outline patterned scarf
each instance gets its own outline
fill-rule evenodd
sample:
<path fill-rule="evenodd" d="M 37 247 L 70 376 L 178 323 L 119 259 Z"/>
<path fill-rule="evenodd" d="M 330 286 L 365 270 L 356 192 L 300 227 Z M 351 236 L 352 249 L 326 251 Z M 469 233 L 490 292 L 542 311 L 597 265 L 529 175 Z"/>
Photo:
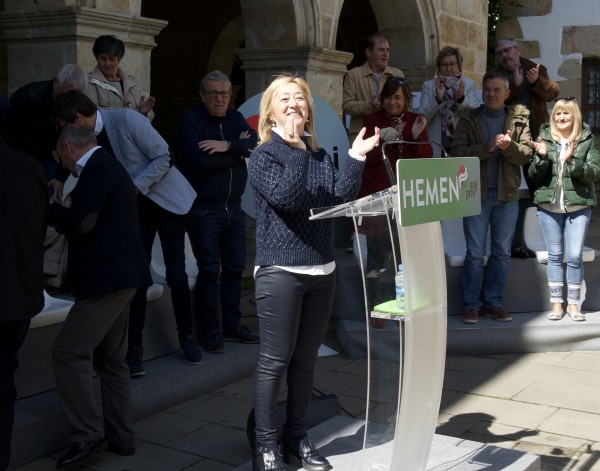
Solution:
<path fill-rule="evenodd" d="M 440 105 L 441 119 L 441 123 L 442 145 L 447 146 L 451 145 L 452 138 L 454 131 L 454 116 L 458 108 L 457 98 L 458 86 L 461 77 L 460 75 L 456 77 L 445 77 L 444 84 L 445 91 L 441 106 Z"/>

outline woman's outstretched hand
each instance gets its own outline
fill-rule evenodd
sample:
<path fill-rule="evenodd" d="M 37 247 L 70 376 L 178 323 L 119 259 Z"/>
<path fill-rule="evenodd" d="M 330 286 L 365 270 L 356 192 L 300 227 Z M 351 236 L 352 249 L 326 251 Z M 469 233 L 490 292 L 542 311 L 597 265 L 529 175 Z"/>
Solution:
<path fill-rule="evenodd" d="M 357 136 L 352 144 L 352 150 L 360 155 L 364 155 L 373 149 L 374 147 L 379 145 L 380 135 L 380 129 L 377 127 L 375 127 L 374 135 L 364 140 L 364 136 L 367 128 L 363 127 Z"/>

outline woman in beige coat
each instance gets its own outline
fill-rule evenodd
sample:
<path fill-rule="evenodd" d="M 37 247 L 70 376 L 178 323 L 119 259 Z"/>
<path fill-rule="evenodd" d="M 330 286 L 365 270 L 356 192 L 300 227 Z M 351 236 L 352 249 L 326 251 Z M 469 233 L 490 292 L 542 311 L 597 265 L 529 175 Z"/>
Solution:
<path fill-rule="evenodd" d="M 101 109 L 111 109 L 127 107 L 138 111 L 150 119 L 154 117 L 153 109 L 155 102 L 155 98 L 151 96 L 144 96 L 135 78 L 125 73 L 119 66 L 125 52 L 124 43 L 112 35 L 102 35 L 97 38 L 93 47 L 93 52 L 97 62 L 97 67 L 89 74 L 88 85 L 84 93 Z"/>

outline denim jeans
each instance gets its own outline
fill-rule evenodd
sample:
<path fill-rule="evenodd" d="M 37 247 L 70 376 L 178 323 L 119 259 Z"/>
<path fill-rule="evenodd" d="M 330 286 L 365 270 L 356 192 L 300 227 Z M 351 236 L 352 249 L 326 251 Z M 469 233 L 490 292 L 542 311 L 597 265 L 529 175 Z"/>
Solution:
<path fill-rule="evenodd" d="M 171 299 L 179 336 L 193 334 L 193 321 L 191 305 L 191 298 L 185 266 L 185 215 L 177 215 L 162 208 L 145 196 L 138 194 L 138 216 L 141 240 L 148 262 L 150 262 L 153 242 L 157 233 L 160 239 L 166 271 L 166 280 L 171 292 Z M 142 333 L 145 321 L 145 316 L 147 301 L 147 288 L 140 288 L 135 295 L 130 307 L 129 340 L 129 348 L 142 348 Z"/>
<path fill-rule="evenodd" d="M 319 348 L 325 336 L 333 304 L 336 283 L 335 272 L 321 276 L 292 273 L 272 266 L 260 267 L 256 275 L 256 300 L 260 326 L 261 349 L 255 376 L 255 400 L 256 444 L 273 447 L 277 446 L 277 403 L 283 377 L 287 379 L 286 419 L 283 433 L 290 436 L 305 436 L 309 423 L 309 409 L 314 377 L 314 370 Z"/>
<path fill-rule="evenodd" d="M 220 302 L 224 331 L 231 330 L 239 325 L 241 317 L 240 305 L 242 276 L 245 267 L 246 255 L 246 234 L 244 214 L 241 207 L 232 209 L 222 210 L 192 209 L 188 215 L 186 225 L 193 252 L 197 261 L 198 275 L 195 293 L 196 314 L 201 337 L 205 339 L 219 333 L 218 307 Z"/>
<path fill-rule="evenodd" d="M 591 214 L 591 208 L 587 207 L 578 211 L 567 213 L 550 212 L 538 207 L 537 215 L 545 240 L 548 252 L 547 276 L 550 289 L 550 297 L 552 303 L 564 302 L 562 290 L 564 277 L 563 261 L 566 257 L 567 265 L 566 276 L 568 287 L 568 303 L 577 304 L 580 299 L 580 289 L 583 278 L 583 263 L 582 259 L 583 245 Z"/>
<path fill-rule="evenodd" d="M 463 218 L 463 226 L 466 243 L 466 255 L 464 263 L 462 280 L 463 286 L 463 300 L 464 308 L 480 309 L 482 299 L 485 307 L 501 307 L 503 293 L 510 267 L 511 245 L 519 212 L 518 201 L 501 201 L 497 199 L 497 188 L 488 189 L 487 201 L 481 205 L 481 214 Z M 491 236 L 490 254 L 486 270 L 484 266 L 488 228 Z"/>

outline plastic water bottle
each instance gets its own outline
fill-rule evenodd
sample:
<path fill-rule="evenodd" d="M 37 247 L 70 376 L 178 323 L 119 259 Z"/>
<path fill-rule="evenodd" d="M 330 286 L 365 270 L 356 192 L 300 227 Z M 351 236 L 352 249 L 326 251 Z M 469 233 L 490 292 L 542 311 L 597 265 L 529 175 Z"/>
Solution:
<path fill-rule="evenodd" d="M 396 304 L 399 309 L 403 311 L 405 310 L 405 300 L 404 277 L 403 266 L 401 263 L 398 267 L 398 271 L 395 276 L 395 286 L 396 300 Z"/>

